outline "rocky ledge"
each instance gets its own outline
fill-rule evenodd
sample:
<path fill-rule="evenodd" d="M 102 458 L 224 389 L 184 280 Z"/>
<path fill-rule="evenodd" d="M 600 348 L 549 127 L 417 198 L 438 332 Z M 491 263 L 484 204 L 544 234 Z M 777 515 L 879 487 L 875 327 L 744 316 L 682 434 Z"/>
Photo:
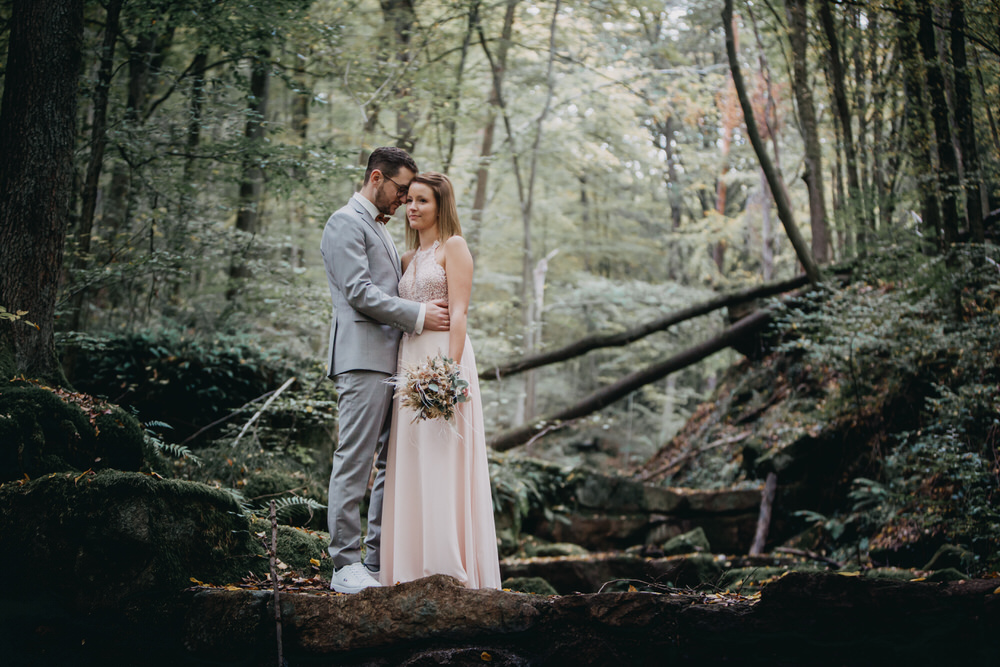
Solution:
<path fill-rule="evenodd" d="M 367 666 L 412 665 L 684 665 L 730 663 L 773 665 L 1000 664 L 1000 644 L 994 631 L 1000 626 L 1000 580 L 971 580 L 938 584 L 864 579 L 841 575 L 791 573 L 767 585 L 758 597 L 676 591 L 662 593 L 630 592 L 549 596 L 463 588 L 443 575 L 349 596 L 323 593 L 280 593 L 280 644 L 286 664 Z M 203 664 L 252 666 L 277 664 L 279 639 L 271 591 L 195 588 L 171 596 L 132 601 L 113 613 L 75 615 L 44 608 L 45 604 L 3 601 L 2 646 L 5 664 L 116 665 Z"/>

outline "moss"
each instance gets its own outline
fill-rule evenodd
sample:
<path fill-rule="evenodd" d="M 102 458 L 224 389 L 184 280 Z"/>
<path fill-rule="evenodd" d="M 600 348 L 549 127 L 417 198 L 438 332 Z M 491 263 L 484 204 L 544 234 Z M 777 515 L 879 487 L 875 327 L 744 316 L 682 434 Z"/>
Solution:
<path fill-rule="evenodd" d="M 24 576 L 13 583 L 13 588 L 46 588 L 61 596 L 87 600 L 98 606 L 113 606 L 134 595 L 153 591 L 178 590 L 190 585 L 191 578 L 212 583 L 235 583 L 264 560 L 235 501 L 222 491 L 197 483 L 161 479 L 143 474 L 108 470 L 97 473 L 56 473 L 24 483 L 11 482 L 0 486 L 0 566 L 2 570 L 52 576 Z"/>
<path fill-rule="evenodd" d="M 281 574 L 311 578 L 319 569 L 312 561 L 319 561 L 325 557 L 328 538 L 323 534 L 279 524 L 277 540 L 277 558 L 290 568 Z M 258 537 L 256 541 L 260 548 L 259 552 L 261 556 L 266 558 L 265 548 L 259 536 L 263 535 L 269 542 L 271 535 L 271 526 L 268 520 L 253 517 L 251 521 L 251 531 Z M 261 569 L 254 572 L 261 575 L 268 571 L 269 563 L 265 560 Z"/>
<path fill-rule="evenodd" d="M 512 577 L 502 581 L 501 587 L 506 590 L 531 594 L 544 595 L 558 595 L 557 591 L 548 581 L 541 577 Z"/>
<path fill-rule="evenodd" d="M 85 395 L 73 394 L 26 382 L 9 384 L 0 390 L 0 482 L 43 475 L 50 472 L 108 468 L 113 467 L 129 470 L 138 470 L 142 462 L 143 434 L 136 420 L 116 406 L 100 403 Z"/>

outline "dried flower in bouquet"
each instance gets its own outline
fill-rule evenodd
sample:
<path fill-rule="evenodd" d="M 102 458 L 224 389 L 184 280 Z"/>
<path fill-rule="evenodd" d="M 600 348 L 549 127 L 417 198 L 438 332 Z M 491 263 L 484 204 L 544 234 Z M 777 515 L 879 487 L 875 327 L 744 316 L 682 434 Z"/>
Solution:
<path fill-rule="evenodd" d="M 469 400 L 469 383 L 460 377 L 460 365 L 450 358 L 439 355 L 435 357 L 428 357 L 426 362 L 405 369 L 393 379 L 396 389 L 396 396 L 400 398 L 402 405 L 414 411 L 415 415 L 411 423 L 422 420 L 441 418 L 448 421 L 454 416 L 456 404 Z"/>

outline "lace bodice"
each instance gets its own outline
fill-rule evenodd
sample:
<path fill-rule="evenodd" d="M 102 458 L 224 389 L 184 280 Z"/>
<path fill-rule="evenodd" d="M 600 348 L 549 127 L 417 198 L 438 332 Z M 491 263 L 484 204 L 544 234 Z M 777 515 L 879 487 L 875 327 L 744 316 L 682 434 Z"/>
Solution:
<path fill-rule="evenodd" d="M 425 250 L 417 250 L 410 262 L 399 284 L 399 295 L 403 298 L 414 301 L 423 302 L 449 298 L 445 269 L 435 260 L 435 251 L 440 244 L 436 241 L 431 247 Z"/>

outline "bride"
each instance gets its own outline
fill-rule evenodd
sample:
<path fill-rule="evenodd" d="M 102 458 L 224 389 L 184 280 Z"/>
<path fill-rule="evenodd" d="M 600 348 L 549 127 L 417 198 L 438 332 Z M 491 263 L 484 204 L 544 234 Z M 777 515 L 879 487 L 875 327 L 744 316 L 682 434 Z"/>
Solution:
<path fill-rule="evenodd" d="M 402 256 L 403 276 L 399 284 L 400 297 L 417 301 L 449 300 L 451 330 L 404 336 L 399 353 L 398 373 L 439 356 L 451 358 L 460 365 L 462 378 L 468 383 L 469 400 L 456 405 L 453 419 L 439 418 L 413 421 L 416 413 L 394 398 L 384 492 L 380 581 L 385 586 L 434 574 L 449 574 L 469 588 L 500 588 L 500 578 L 482 410 L 474 353 L 467 332 L 467 313 L 472 287 L 473 259 L 461 232 L 452 185 L 445 175 L 429 171 L 414 178 L 409 187 L 406 206 L 408 251 Z"/>

